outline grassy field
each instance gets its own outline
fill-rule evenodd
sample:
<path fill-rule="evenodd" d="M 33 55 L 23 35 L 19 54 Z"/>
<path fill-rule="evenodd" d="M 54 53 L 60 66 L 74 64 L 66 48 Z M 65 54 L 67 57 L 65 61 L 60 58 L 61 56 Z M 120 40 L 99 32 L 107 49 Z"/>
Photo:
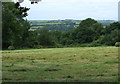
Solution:
<path fill-rule="evenodd" d="M 2 64 L 3 70 L 3 82 L 117 82 L 118 76 L 118 48 L 116 47 L 81 47 L 77 48 L 58 48 L 38 49 L 33 49 L 23 50 L 19 50 L 7 51 L 9 50 L 2 51 L 2 58 L 3 66 Z"/>

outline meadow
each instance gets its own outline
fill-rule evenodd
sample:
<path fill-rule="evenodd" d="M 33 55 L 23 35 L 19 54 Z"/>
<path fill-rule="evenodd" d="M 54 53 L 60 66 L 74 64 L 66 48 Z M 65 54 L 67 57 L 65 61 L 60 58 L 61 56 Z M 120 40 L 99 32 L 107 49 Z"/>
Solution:
<path fill-rule="evenodd" d="M 78 47 L 74 48 L 54 48 L 34 49 L 14 50 L 3 50 L 2 53 L 2 65 L 3 71 L 2 69 L 3 79 L 2 77 L 3 82 L 117 82 L 118 80 L 118 48 L 116 47 Z"/>

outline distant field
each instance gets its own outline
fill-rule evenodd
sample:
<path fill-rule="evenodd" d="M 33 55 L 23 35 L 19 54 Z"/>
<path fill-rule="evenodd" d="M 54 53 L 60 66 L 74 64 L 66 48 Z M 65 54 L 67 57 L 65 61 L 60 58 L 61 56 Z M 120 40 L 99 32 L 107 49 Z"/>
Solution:
<path fill-rule="evenodd" d="M 68 31 L 74 29 L 79 26 L 79 25 L 81 21 L 82 20 L 30 20 L 31 28 L 31 30 L 34 29 L 32 30 L 36 29 L 46 27 L 50 29 L 51 30 L 55 30 L 66 31 L 67 30 Z M 103 24 L 103 26 L 107 26 L 116 21 L 112 20 L 97 20 L 98 22 Z"/>
<path fill-rule="evenodd" d="M 3 82 L 46 82 L 83 82 L 87 81 L 92 82 L 117 82 L 118 74 L 118 48 L 116 47 L 80 47 L 78 48 L 58 48 L 38 49 L 33 49 L 21 50 L 7 51 L 9 50 L 2 51 L 2 58 L 3 66 L 2 64 L 3 70 Z"/>

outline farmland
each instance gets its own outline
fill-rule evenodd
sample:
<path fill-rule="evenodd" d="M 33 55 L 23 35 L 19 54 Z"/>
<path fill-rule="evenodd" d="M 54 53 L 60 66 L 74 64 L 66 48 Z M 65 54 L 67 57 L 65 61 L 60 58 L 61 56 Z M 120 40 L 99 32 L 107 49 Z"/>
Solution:
<path fill-rule="evenodd" d="M 2 63 L 3 71 L 3 82 L 86 82 L 117 82 L 118 74 L 118 48 L 116 47 L 77 47 L 75 48 L 50 48 L 38 49 L 34 49 L 14 50 L 3 50 L 2 53 L 2 59 L 3 65 Z"/>
<path fill-rule="evenodd" d="M 32 30 L 40 29 L 46 27 L 50 29 L 48 30 L 56 31 L 54 30 L 67 31 L 74 29 L 79 26 L 79 23 L 83 20 L 74 20 L 70 19 L 66 19 L 64 20 L 30 20 L 31 27 L 31 31 Z M 107 26 L 111 24 L 110 23 L 116 22 L 113 20 L 98 20 L 98 22 L 103 24 L 103 26 Z"/>

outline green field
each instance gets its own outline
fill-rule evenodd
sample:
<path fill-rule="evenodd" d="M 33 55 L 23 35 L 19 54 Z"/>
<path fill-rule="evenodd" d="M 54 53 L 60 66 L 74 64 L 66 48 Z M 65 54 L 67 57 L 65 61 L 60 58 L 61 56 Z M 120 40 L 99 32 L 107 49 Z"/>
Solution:
<path fill-rule="evenodd" d="M 68 19 L 64 20 L 29 20 L 31 27 L 31 29 L 37 28 L 35 29 L 46 27 L 51 29 L 49 30 L 58 30 L 65 31 L 66 28 L 67 30 L 68 31 L 74 29 L 79 26 L 79 25 L 82 20 L 77 20 Z M 103 24 L 103 26 L 107 26 L 116 21 L 112 20 L 97 20 L 98 22 Z M 60 27 L 61 28 L 58 27 L 59 25 Z M 71 25 L 72 23 L 72 27 Z"/>
<path fill-rule="evenodd" d="M 12 51 L 4 50 L 2 52 L 2 59 L 3 65 L 2 63 L 3 73 L 3 82 L 46 82 L 87 82 L 85 81 L 94 82 L 117 82 L 118 76 L 118 48 L 116 47 L 80 47 L 76 48 L 54 48 L 40 49 L 36 49 L 16 50 L 10 50 Z"/>

